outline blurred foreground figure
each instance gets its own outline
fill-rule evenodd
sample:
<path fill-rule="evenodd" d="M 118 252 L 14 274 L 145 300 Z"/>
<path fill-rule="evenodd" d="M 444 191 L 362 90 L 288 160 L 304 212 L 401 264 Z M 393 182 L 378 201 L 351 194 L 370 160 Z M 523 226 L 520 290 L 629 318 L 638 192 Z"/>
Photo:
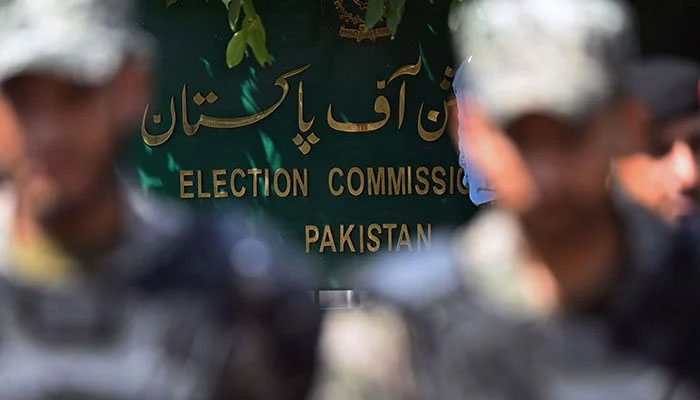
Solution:
<path fill-rule="evenodd" d="M 462 57 L 473 56 L 466 67 L 472 87 L 460 106 L 471 158 L 494 186 L 500 198 L 495 208 L 488 209 L 452 240 L 435 244 L 430 254 L 387 260 L 366 272 L 361 280 L 371 297 L 364 310 L 330 315 L 322 344 L 325 367 L 317 397 L 336 400 L 357 398 L 386 399 L 668 399 L 697 398 L 692 388 L 680 385 L 671 370 L 639 348 L 635 331 L 625 329 L 645 320 L 636 300 L 648 279 L 669 264 L 672 253 L 671 233 L 664 223 L 620 194 L 609 182 L 611 160 L 637 145 L 643 120 L 641 108 L 622 91 L 621 80 L 634 52 L 634 42 L 626 9 L 613 0 L 475 0 L 459 11 L 455 42 Z M 658 336 L 661 347 L 670 336 Z"/>
<path fill-rule="evenodd" d="M 681 218 L 698 211 L 700 203 L 700 118 L 700 66 L 692 61 L 669 56 L 657 56 L 641 63 L 633 68 L 629 83 L 630 89 L 646 108 L 647 127 L 643 151 L 621 158 L 617 163 L 617 172 L 620 182 L 627 191 L 644 205 L 672 223 L 676 223 Z"/>
<path fill-rule="evenodd" d="M 0 399 L 300 399 L 306 397 L 313 370 L 318 321 L 308 293 L 299 282 L 307 277 L 306 271 L 266 240 L 269 236 L 242 218 L 232 217 L 217 222 L 192 216 L 164 204 L 150 202 L 128 188 L 118 178 L 113 163 L 131 125 L 139 119 L 149 96 L 150 38 L 128 19 L 131 2 L 122 0 L 3 0 L 0 4 L 0 83 L 18 118 L 22 141 L 11 169 L 11 183 L 0 189 Z"/>
<path fill-rule="evenodd" d="M 700 153 L 700 65 L 693 61 L 671 56 L 654 56 L 639 63 L 633 68 L 626 84 L 644 107 L 644 134 L 638 152 L 619 158 L 616 164 L 616 172 L 622 186 L 633 196 L 676 228 L 673 259 L 656 274 L 649 277 L 630 306 L 630 311 L 619 321 L 621 342 L 669 366 L 679 375 L 700 385 L 700 342 L 696 339 L 700 328 L 700 253 Z"/>
<path fill-rule="evenodd" d="M 469 86 L 467 72 L 469 61 L 465 60 L 456 71 L 455 78 L 453 82 L 453 89 L 458 103 L 456 108 L 457 122 L 456 127 L 458 137 L 459 165 L 464 169 L 465 173 L 463 184 L 469 188 L 469 197 L 471 202 L 478 207 L 483 205 L 487 205 L 496 200 L 496 194 L 493 188 L 488 183 L 470 156 L 469 145 L 469 140 L 466 133 L 465 120 L 466 113 L 458 111 L 468 103 L 464 100 L 469 96 Z"/>
<path fill-rule="evenodd" d="M 22 141 L 19 130 L 19 125 L 11 105 L 5 96 L 0 91 L 0 180 L 0 184 L 10 178 L 11 166 L 18 162 L 17 158 L 22 153 L 20 148 Z"/>

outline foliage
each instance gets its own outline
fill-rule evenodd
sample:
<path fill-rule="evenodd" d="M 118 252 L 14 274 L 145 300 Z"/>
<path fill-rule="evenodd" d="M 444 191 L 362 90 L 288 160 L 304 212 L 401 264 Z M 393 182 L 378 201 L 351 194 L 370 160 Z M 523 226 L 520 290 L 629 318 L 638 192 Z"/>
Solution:
<path fill-rule="evenodd" d="M 228 67 L 232 68 L 240 64 L 250 48 L 258 63 L 263 67 L 272 62 L 266 43 L 266 32 L 262 20 L 255 10 L 252 0 L 221 0 L 227 11 L 229 25 L 233 34 L 226 47 L 226 60 Z M 365 18 L 365 24 L 367 29 L 373 28 L 383 17 L 386 21 L 387 27 L 391 30 L 392 38 L 395 36 L 404 13 L 406 0 L 368 0 Z M 174 5 L 179 0 L 164 0 L 167 7 Z M 460 3 L 465 0 L 452 0 L 451 8 Z M 432 5 L 434 0 L 428 0 Z"/>
<path fill-rule="evenodd" d="M 404 12 L 406 0 L 369 0 L 365 19 L 365 23 L 368 29 L 373 27 L 384 17 L 386 20 L 387 26 L 390 30 L 392 34 L 392 39 L 395 35 L 399 24 L 402 18 Z"/>
<path fill-rule="evenodd" d="M 396 34 L 400 23 L 404 13 L 406 0 L 369 0 L 365 17 L 366 28 L 369 29 L 373 28 L 378 22 L 385 18 L 387 25 L 391 32 L 393 38 Z M 456 6 L 465 0 L 452 0 L 450 8 L 451 10 Z M 434 4 L 434 0 L 428 0 L 430 4 Z"/>
<path fill-rule="evenodd" d="M 264 67 L 272 62 L 266 43 L 266 32 L 261 18 L 257 13 L 253 4 L 253 0 L 221 0 L 227 11 L 229 25 L 233 34 L 227 45 L 226 52 L 226 61 L 229 68 L 233 68 L 242 62 L 243 58 L 248 52 L 249 47 L 259 64 Z M 165 0 L 166 6 L 170 7 L 179 0 Z"/>

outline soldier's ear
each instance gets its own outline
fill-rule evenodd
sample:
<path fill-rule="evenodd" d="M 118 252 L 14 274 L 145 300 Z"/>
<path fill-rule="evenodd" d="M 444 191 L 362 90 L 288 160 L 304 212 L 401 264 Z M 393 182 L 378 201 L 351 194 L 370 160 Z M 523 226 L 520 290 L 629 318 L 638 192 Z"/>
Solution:
<path fill-rule="evenodd" d="M 136 122 L 140 120 L 147 104 L 151 101 L 152 91 L 151 67 L 145 62 L 134 59 L 126 62 L 112 83 L 115 95 L 114 110 L 118 125 L 121 132 L 127 132 Z"/>

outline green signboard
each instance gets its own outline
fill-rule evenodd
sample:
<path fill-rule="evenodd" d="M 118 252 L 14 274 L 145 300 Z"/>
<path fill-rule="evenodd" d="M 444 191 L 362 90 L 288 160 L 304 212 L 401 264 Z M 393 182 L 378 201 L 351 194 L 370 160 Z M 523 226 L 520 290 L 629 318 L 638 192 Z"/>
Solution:
<path fill-rule="evenodd" d="M 144 2 L 143 25 L 155 35 L 159 48 L 156 95 L 144 112 L 143 124 L 131 151 L 143 190 L 164 195 L 201 210 L 222 212 L 231 207 L 245 208 L 262 217 L 274 219 L 283 229 L 283 237 L 295 248 L 320 262 L 326 269 L 327 287 L 343 287 L 338 267 L 353 259 L 381 252 L 425 251 L 438 230 L 463 223 L 474 211 L 461 183 L 464 172 L 460 169 L 448 127 L 449 106 L 454 103 L 451 85 L 455 73 L 446 21 L 449 2 L 410 1 L 396 37 L 393 41 L 383 22 L 370 31 L 362 28 L 364 0 L 255 0 L 255 4 L 265 26 L 267 44 L 273 63 L 262 68 L 252 55 L 230 70 L 226 64 L 225 50 L 231 35 L 224 6 L 220 1 L 181 0 L 167 9 L 162 1 Z"/>

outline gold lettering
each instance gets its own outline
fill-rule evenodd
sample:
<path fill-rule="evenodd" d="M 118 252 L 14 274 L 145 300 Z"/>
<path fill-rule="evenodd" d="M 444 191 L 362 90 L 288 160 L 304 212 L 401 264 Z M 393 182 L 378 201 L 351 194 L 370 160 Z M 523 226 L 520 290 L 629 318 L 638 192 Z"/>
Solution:
<path fill-rule="evenodd" d="M 407 190 L 409 195 L 411 195 L 413 190 L 412 183 L 412 168 L 413 167 L 409 166 L 407 168 L 407 175 L 408 181 L 406 187 L 407 185 Z"/>
<path fill-rule="evenodd" d="M 417 224 L 418 250 L 422 250 L 422 244 L 425 244 L 427 250 L 429 250 L 431 246 L 431 224 L 427 224 L 427 236 L 422 224 Z"/>
<path fill-rule="evenodd" d="M 407 247 L 409 251 L 413 251 L 412 243 L 411 240 L 408 228 L 406 224 L 402 224 L 401 226 L 399 238 L 397 245 L 396 251 L 400 251 L 402 246 L 403 246 Z"/>
<path fill-rule="evenodd" d="M 460 194 L 464 195 L 468 195 L 469 191 L 468 189 L 469 188 L 464 185 L 464 180 L 465 172 L 463 168 L 459 168 L 457 175 L 457 188 Z"/>
<path fill-rule="evenodd" d="M 185 189 L 187 187 L 193 187 L 194 185 L 193 181 L 185 178 L 193 177 L 194 173 L 192 170 L 180 170 L 180 199 L 191 199 L 195 197 L 194 193 L 187 193 Z"/>
<path fill-rule="evenodd" d="M 381 233 L 381 226 L 377 224 L 372 224 L 368 227 L 367 234 L 368 238 L 367 249 L 371 252 L 376 253 L 380 248 L 381 244 L 379 238 L 372 232 L 376 230 L 378 234 Z M 375 244 L 371 244 L 371 242 Z"/>
<path fill-rule="evenodd" d="M 391 251 L 393 250 L 393 230 L 397 228 L 397 224 L 383 224 L 382 227 L 388 231 L 387 235 L 388 239 L 388 250 Z"/>
<path fill-rule="evenodd" d="M 238 168 L 232 171 L 231 175 L 230 184 L 231 190 L 235 197 L 240 198 L 244 196 L 247 190 L 245 186 L 243 186 L 240 190 L 236 188 L 235 184 L 236 178 L 237 176 L 244 177 L 245 177 L 245 173 L 242 169 Z"/>
<path fill-rule="evenodd" d="M 291 191 L 291 179 L 289 173 L 283 168 L 276 170 L 273 179 L 273 188 L 276 196 L 283 198 L 287 197 Z M 285 189 L 283 192 L 280 188 L 279 180 L 280 176 L 285 176 Z"/>
<path fill-rule="evenodd" d="M 396 169 L 392 167 L 388 167 L 388 179 L 389 183 L 388 188 L 388 195 L 396 195 L 400 194 L 405 195 L 406 193 L 406 187 L 405 174 L 406 172 L 404 167 L 398 167 L 398 174 L 396 173 Z"/>
<path fill-rule="evenodd" d="M 385 169 L 383 166 L 378 168 L 367 168 L 368 188 L 368 195 L 385 195 Z"/>
<path fill-rule="evenodd" d="M 335 167 L 330 170 L 328 177 L 328 186 L 330 191 L 332 195 L 336 197 L 340 196 L 343 192 L 345 188 L 341 185 L 338 189 L 334 189 L 333 185 L 334 179 L 334 175 L 338 175 L 342 177 L 344 175 L 342 169 Z"/>
<path fill-rule="evenodd" d="M 269 169 L 265 168 L 267 169 L 264 169 L 264 195 L 265 197 L 269 197 L 270 193 L 270 184 L 269 173 Z"/>
<path fill-rule="evenodd" d="M 318 227 L 314 225 L 306 225 L 305 228 L 306 253 L 310 253 L 311 243 L 317 243 L 319 239 L 320 233 Z"/>
<path fill-rule="evenodd" d="M 304 168 L 303 171 L 303 179 L 296 167 L 293 171 L 293 178 L 294 182 L 293 195 L 295 198 L 298 194 L 298 188 L 301 192 L 303 197 L 307 197 L 308 195 L 309 180 L 308 177 L 308 169 Z"/>
<path fill-rule="evenodd" d="M 452 195 L 454 194 L 455 181 L 454 180 L 454 166 L 450 166 L 449 172 L 450 170 L 449 178 L 450 176 L 449 190 L 449 194 Z"/>
<path fill-rule="evenodd" d="M 426 178 L 429 176 L 429 172 L 428 168 L 422 166 L 417 168 L 416 173 L 416 179 L 418 182 L 415 187 L 416 194 L 421 195 L 426 195 L 429 191 L 429 180 Z M 419 182 L 423 184 L 422 188 L 419 186 Z"/>
<path fill-rule="evenodd" d="M 359 225 L 359 229 L 360 247 L 360 253 L 364 254 L 364 225 Z"/>
<path fill-rule="evenodd" d="M 355 227 L 354 224 L 348 226 L 347 230 L 345 229 L 345 225 L 341 224 L 340 227 L 340 252 L 343 253 L 345 249 L 346 242 L 351 252 L 355 254 L 356 250 L 354 244 L 350 236 Z"/>
<path fill-rule="evenodd" d="M 228 191 L 220 191 L 220 188 L 226 186 L 226 180 L 219 178 L 226 175 L 226 169 L 218 169 L 212 171 L 213 182 L 214 184 L 214 194 L 215 198 L 224 198 L 228 197 Z"/>
<path fill-rule="evenodd" d="M 252 175 L 253 187 L 253 197 L 258 197 L 258 176 L 262 174 L 262 170 L 257 168 L 252 168 L 254 169 L 248 169 L 247 174 Z"/>
<path fill-rule="evenodd" d="M 200 198 L 209 198 L 211 197 L 211 193 L 207 192 L 203 192 L 202 187 L 202 172 L 201 170 L 197 170 L 197 178 L 198 182 L 197 187 L 197 197 Z"/>
<path fill-rule="evenodd" d="M 446 172 L 444 168 L 440 166 L 433 168 L 432 173 L 432 179 L 436 186 L 433 187 L 433 192 L 438 195 L 444 195 L 446 192 L 446 183 L 444 179 L 438 177 L 438 171 L 442 176 L 442 177 L 446 176 Z"/>
<path fill-rule="evenodd" d="M 359 196 L 363 193 L 365 181 L 364 176 L 361 169 L 357 167 L 352 167 L 349 171 L 347 177 L 347 185 L 350 193 L 354 196 Z M 356 188 L 353 187 L 353 175 L 357 175 L 359 178 L 359 186 Z"/>
<path fill-rule="evenodd" d="M 320 249 L 320 253 L 324 253 L 326 247 L 330 247 L 332 252 L 336 254 L 337 250 L 332 233 L 331 229 L 329 225 L 324 226 L 323 236 L 321 242 Z"/>

